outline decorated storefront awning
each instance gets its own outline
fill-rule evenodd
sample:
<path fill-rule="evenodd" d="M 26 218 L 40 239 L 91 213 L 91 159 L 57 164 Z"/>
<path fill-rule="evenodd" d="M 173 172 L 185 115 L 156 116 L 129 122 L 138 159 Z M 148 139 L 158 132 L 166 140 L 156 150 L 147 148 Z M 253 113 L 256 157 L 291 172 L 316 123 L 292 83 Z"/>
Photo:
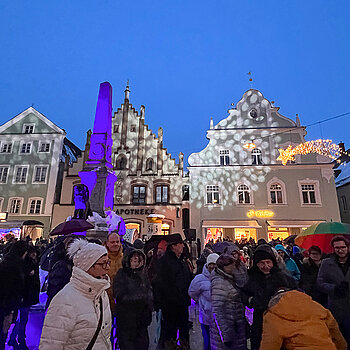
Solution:
<path fill-rule="evenodd" d="M 261 228 L 261 227 L 256 220 L 204 220 L 202 226 L 204 228 Z"/>
<path fill-rule="evenodd" d="M 299 228 L 308 227 L 314 224 L 315 224 L 325 221 L 323 220 L 297 220 L 274 220 L 272 221 L 268 220 L 267 222 L 269 226 L 276 228 Z"/>

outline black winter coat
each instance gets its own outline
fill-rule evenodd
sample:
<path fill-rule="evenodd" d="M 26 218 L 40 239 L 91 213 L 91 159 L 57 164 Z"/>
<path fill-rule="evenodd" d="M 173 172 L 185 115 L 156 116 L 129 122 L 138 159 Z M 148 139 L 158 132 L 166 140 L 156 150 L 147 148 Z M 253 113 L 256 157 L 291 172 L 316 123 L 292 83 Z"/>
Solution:
<path fill-rule="evenodd" d="M 304 260 L 301 266 L 301 278 L 299 284 L 300 288 L 304 290 L 306 294 L 312 297 L 313 300 L 319 303 L 325 307 L 327 307 L 327 295 L 321 292 L 316 284 L 317 282 L 317 278 L 320 266 L 316 265 L 310 258 Z"/>
<path fill-rule="evenodd" d="M 22 305 L 22 301 L 24 292 L 24 280 L 23 261 L 21 257 L 10 252 L 4 256 L 4 260 L 0 264 L 0 307 L 6 315 L 11 311 L 19 309 Z"/>
<path fill-rule="evenodd" d="M 25 307 L 29 307 L 38 303 L 39 301 L 40 288 L 39 265 L 27 256 L 23 263 L 24 269 L 24 290 L 22 306 Z"/>
<path fill-rule="evenodd" d="M 72 269 L 73 265 L 71 261 L 70 261 L 67 256 L 60 260 L 56 261 L 54 265 L 52 266 L 48 275 L 47 296 L 48 294 L 47 307 L 51 301 L 56 294 L 69 282 L 72 274 Z"/>
<path fill-rule="evenodd" d="M 266 275 L 261 272 L 255 265 L 248 272 L 249 279 L 245 286 L 243 287 L 242 292 L 243 299 L 246 305 L 251 308 L 254 308 L 253 320 L 253 324 L 251 328 L 251 340 L 252 350 L 259 349 L 262 333 L 263 315 L 268 306 L 268 303 L 279 287 L 286 287 L 294 290 L 297 287 L 295 279 L 288 274 L 285 273 L 276 267 L 272 267 L 270 274 Z"/>
<path fill-rule="evenodd" d="M 151 322 L 152 318 L 153 299 L 151 286 L 142 267 L 141 269 L 134 270 L 130 268 L 129 264 L 130 258 L 134 250 L 130 249 L 130 254 L 123 259 L 123 266 L 117 273 L 113 282 L 113 292 L 116 303 L 116 315 L 118 328 L 127 331 L 133 332 L 134 329 L 147 328 Z"/>
<path fill-rule="evenodd" d="M 190 305 L 190 298 L 188 294 L 188 289 L 192 279 L 192 275 L 186 262 L 179 258 L 168 248 L 163 257 L 159 259 L 158 268 L 159 268 L 156 279 L 154 282 L 155 294 L 157 298 L 155 304 L 160 307 L 165 315 L 176 319 L 177 315 L 180 313 Z"/>

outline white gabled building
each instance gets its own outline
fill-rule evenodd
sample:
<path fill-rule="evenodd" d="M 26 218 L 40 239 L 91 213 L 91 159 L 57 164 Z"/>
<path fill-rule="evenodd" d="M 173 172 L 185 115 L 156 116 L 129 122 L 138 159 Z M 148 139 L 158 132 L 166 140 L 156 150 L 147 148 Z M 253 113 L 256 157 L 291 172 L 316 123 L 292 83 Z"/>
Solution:
<path fill-rule="evenodd" d="M 229 237 L 233 239 L 248 238 L 252 237 L 256 239 L 262 238 L 269 239 L 299 233 L 301 229 L 318 222 L 329 220 L 339 221 L 339 212 L 331 160 L 318 154 L 298 155 L 295 161 L 284 166 L 277 159 L 280 147 L 284 149 L 290 145 L 295 146 L 305 141 L 306 130 L 300 123 L 298 117 L 295 122 L 279 113 L 277 108 L 257 90 L 249 89 L 235 107 L 229 110 L 229 115 L 214 126 L 212 121 L 207 132 L 208 144 L 204 150 L 189 155 L 190 193 L 190 219 L 191 227 L 197 229 L 197 236 L 206 239 L 217 236 Z M 251 150 L 243 147 L 252 141 L 257 147 Z"/>

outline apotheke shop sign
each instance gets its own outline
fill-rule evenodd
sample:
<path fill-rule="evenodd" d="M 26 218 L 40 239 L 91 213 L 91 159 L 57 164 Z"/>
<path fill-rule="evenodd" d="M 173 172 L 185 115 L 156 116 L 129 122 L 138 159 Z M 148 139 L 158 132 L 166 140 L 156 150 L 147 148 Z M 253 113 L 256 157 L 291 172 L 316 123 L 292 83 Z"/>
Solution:
<path fill-rule="evenodd" d="M 155 214 L 155 209 L 148 209 L 142 208 L 144 209 L 116 209 L 116 214 L 121 216 L 125 214 L 126 215 L 146 215 Z"/>

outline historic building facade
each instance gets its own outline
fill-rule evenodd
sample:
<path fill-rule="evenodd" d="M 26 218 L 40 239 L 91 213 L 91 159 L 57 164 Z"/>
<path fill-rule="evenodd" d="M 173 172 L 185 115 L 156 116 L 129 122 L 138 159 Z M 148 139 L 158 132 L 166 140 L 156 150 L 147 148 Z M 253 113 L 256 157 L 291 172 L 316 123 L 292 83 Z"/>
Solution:
<path fill-rule="evenodd" d="M 32 107 L 0 126 L 0 213 L 6 213 L 7 218 L 0 223 L 0 229 L 23 229 L 34 238 L 43 233 L 47 234 L 50 229 L 52 212 L 56 196 L 60 189 L 61 185 L 63 165 L 69 153 L 73 157 L 79 154 L 80 150 L 66 138 L 66 132 L 60 128 L 42 114 Z"/>
<path fill-rule="evenodd" d="M 159 128 L 156 136 L 145 123 L 145 107 L 141 105 L 140 112 L 136 111 L 129 100 L 130 88 L 126 86 L 124 102 L 113 115 L 112 122 L 112 136 L 113 140 L 112 153 L 114 168 L 117 174 L 118 179 L 115 186 L 115 192 L 114 211 L 123 217 L 126 223 L 127 229 L 135 229 L 142 235 L 157 233 L 166 233 L 181 232 L 189 227 L 188 177 L 183 172 L 183 154 L 179 153 L 179 164 L 175 161 L 163 146 L 163 128 Z"/>
<path fill-rule="evenodd" d="M 305 142 L 306 128 L 301 126 L 298 117 L 294 121 L 280 114 L 278 109 L 258 91 L 251 89 L 246 92 L 236 106 L 228 111 L 229 115 L 214 126 L 212 120 L 207 135 L 209 142 L 206 148 L 189 156 L 190 196 L 190 220 L 192 228 L 196 228 L 203 240 L 220 236 L 234 239 L 251 238 L 257 239 L 261 238 L 270 239 L 299 233 L 303 228 L 315 223 L 328 220 L 339 221 L 339 212 L 331 159 L 317 154 L 297 155 L 295 161 L 282 165 L 278 158 L 280 149 L 285 149 L 290 145 L 294 146 Z"/>
<path fill-rule="evenodd" d="M 350 148 L 346 152 L 345 149 L 344 142 L 339 144 L 342 151 L 342 154 L 337 161 L 341 163 L 336 163 L 335 168 L 335 172 L 336 178 L 335 182 L 337 191 L 338 201 L 340 213 L 341 220 L 342 222 L 350 224 Z"/>

